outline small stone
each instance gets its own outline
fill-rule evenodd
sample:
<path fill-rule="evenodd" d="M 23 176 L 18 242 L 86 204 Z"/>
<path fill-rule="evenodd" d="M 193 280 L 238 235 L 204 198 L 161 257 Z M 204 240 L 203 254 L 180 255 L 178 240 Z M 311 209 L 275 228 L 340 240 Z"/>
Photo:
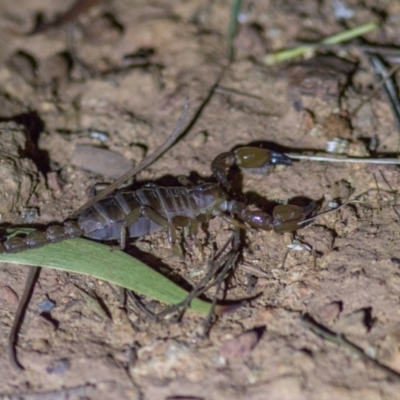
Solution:
<path fill-rule="evenodd" d="M 199 148 L 205 145 L 207 141 L 208 137 L 208 135 L 206 132 L 202 131 L 202 132 L 197 133 L 192 141 L 192 146 L 196 148 Z"/>
<path fill-rule="evenodd" d="M 339 316 L 342 310 L 342 306 L 341 302 L 333 302 L 328 304 L 327 304 L 320 308 L 318 312 L 318 316 L 322 319 L 327 322 L 330 322 L 336 320 Z"/>
<path fill-rule="evenodd" d="M 68 79 L 72 66 L 72 62 L 70 57 L 65 53 L 60 53 L 52 56 L 46 59 L 39 63 L 38 74 L 38 80 L 40 84 L 44 85 L 48 85 L 54 83 L 58 83 L 67 79 Z"/>
<path fill-rule="evenodd" d="M 123 27 L 116 19 L 112 14 L 106 14 L 98 17 L 94 19 L 89 23 L 85 26 L 83 34 L 85 39 L 89 42 L 93 44 L 111 44 L 116 42 L 121 36 L 123 32 Z"/>
<path fill-rule="evenodd" d="M 329 115 L 322 123 L 322 128 L 326 136 L 330 139 L 336 138 L 345 139 L 351 139 L 352 135 L 351 125 L 349 119 L 339 114 L 333 114 Z"/>
<path fill-rule="evenodd" d="M 315 250 L 318 252 L 325 253 L 332 249 L 334 241 L 334 236 L 331 230 L 322 226 L 312 226 L 303 233 L 302 241 L 308 244 Z"/>
<path fill-rule="evenodd" d="M 50 374 L 61 375 L 63 374 L 70 369 L 71 364 L 69 359 L 67 358 L 63 358 L 56 360 L 52 361 L 46 369 L 46 372 Z"/>
<path fill-rule="evenodd" d="M 23 78 L 27 83 L 31 84 L 35 82 L 36 78 L 36 72 L 37 66 L 36 62 L 32 56 L 22 51 L 18 51 L 18 52 L 12 55 L 6 62 L 8 68 L 13 74 L 17 74 Z"/>
<path fill-rule="evenodd" d="M 45 299 L 45 300 L 37 304 L 38 308 L 42 311 L 46 313 L 48 313 L 52 311 L 56 304 L 56 303 L 48 299 Z"/>
<path fill-rule="evenodd" d="M 254 330 L 248 331 L 238 336 L 223 343 L 219 355 L 227 359 L 238 359 L 247 357 L 251 352 L 254 348 L 258 342 L 260 338 L 260 332 Z"/>

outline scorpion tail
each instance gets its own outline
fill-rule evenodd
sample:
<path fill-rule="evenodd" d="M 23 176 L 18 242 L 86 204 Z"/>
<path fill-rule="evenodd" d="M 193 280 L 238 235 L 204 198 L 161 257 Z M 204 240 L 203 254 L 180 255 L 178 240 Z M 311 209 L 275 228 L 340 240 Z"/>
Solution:
<path fill-rule="evenodd" d="M 57 225 L 51 226 L 44 231 L 44 232 L 36 230 L 30 232 L 24 236 L 14 236 L 0 244 L 0 253 L 15 253 L 33 248 L 38 248 L 48 244 L 82 236 L 82 231 L 75 221 L 68 221 L 61 225 Z"/>

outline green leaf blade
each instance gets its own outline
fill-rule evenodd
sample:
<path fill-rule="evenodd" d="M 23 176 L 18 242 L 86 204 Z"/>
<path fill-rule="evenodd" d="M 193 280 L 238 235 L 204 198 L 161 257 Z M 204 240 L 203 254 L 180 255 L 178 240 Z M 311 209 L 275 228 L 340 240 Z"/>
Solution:
<path fill-rule="evenodd" d="M 87 275 L 112 283 L 170 305 L 177 304 L 183 301 L 188 294 L 187 292 L 164 276 L 140 261 L 119 250 L 110 251 L 109 246 L 83 239 L 71 239 L 38 248 L 16 253 L 0 253 L 0 262 L 56 269 L 76 273 Z M 211 305 L 199 299 L 195 299 L 191 302 L 190 310 L 206 315 L 210 310 Z"/>

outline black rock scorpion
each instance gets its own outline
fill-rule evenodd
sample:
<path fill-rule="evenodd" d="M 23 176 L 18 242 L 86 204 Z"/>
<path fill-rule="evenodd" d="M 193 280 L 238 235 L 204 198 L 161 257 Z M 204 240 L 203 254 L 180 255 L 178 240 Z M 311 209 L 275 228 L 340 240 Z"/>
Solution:
<path fill-rule="evenodd" d="M 314 203 L 306 207 L 294 205 L 276 205 L 271 216 L 258 209 L 251 209 L 242 203 L 230 198 L 231 185 L 228 181 L 228 170 L 235 165 L 243 169 L 258 173 L 265 173 L 270 165 L 291 164 L 290 159 L 283 154 L 256 147 L 242 147 L 233 151 L 220 154 L 213 160 L 211 167 L 214 176 L 220 183 L 206 183 L 194 186 L 170 187 L 163 187 L 152 184 L 146 185 L 137 191 L 121 191 L 102 199 L 82 212 L 76 221 L 67 221 L 62 225 L 52 225 L 44 231 L 34 231 L 23 237 L 14 237 L 0 244 L 0 252 L 12 253 L 42 246 L 46 244 L 83 236 L 95 240 L 117 240 L 121 248 L 125 247 L 127 237 L 140 237 L 163 229 L 167 230 L 168 240 L 175 252 L 181 253 L 177 240 L 176 228 L 183 228 L 186 235 L 195 239 L 199 223 L 206 222 L 214 216 L 220 216 L 234 225 L 239 226 L 247 224 L 254 228 L 279 232 L 288 232 L 297 230 L 304 219 L 313 211 Z"/>

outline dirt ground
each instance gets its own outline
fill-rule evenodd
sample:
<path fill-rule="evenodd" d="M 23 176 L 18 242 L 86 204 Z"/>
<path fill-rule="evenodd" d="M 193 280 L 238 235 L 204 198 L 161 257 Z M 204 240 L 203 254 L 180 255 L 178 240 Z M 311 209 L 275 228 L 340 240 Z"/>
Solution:
<path fill-rule="evenodd" d="M 290 152 L 325 151 L 328 141 L 336 137 L 348 140 L 350 156 L 398 153 L 399 134 L 385 97 L 379 93 L 354 115 L 349 115 L 370 92 L 375 81 L 365 57 L 359 50 L 340 51 L 347 62 L 320 58 L 293 66 L 268 67 L 261 62 L 265 53 L 304 40 L 315 40 L 342 30 L 341 15 L 350 27 L 377 20 L 378 15 L 388 15 L 381 29 L 365 36 L 370 42 L 399 46 L 400 3 L 387 1 L 303 2 L 244 1 L 238 35 L 235 40 L 235 61 L 227 68 L 227 32 L 230 15 L 230 1 L 101 1 L 79 16 L 75 23 L 34 35 L 23 35 L 32 31 L 40 14 L 48 22 L 68 9 L 72 3 L 34 0 L 0 1 L 0 215 L 4 224 L 45 224 L 63 220 L 89 199 L 94 185 L 110 181 L 157 148 L 171 133 L 188 96 L 190 100 L 189 129 L 173 148 L 136 178 L 140 181 L 166 183 L 180 175 L 199 180 L 211 177 L 210 164 L 216 155 L 240 145 L 261 144 Z M 301 196 L 317 202 L 318 213 L 351 199 L 359 200 L 320 218 L 292 235 L 247 229 L 242 260 L 229 284 L 228 299 L 254 298 L 245 307 L 217 319 L 207 339 L 201 336 L 204 317 L 187 313 L 181 323 L 151 321 L 135 309 L 122 309 L 113 289 L 102 281 L 48 269 L 42 271 L 19 335 L 18 353 L 25 370 L 18 372 L 10 367 L 7 340 L 28 269 L 24 266 L 0 265 L 0 397 L 10 399 L 238 399 L 300 400 L 311 399 L 400 399 L 400 376 L 385 370 L 384 365 L 400 373 L 400 281 L 399 210 L 396 205 L 400 174 L 397 166 L 299 161 L 290 166 L 277 166 L 266 176 L 244 173 L 242 189 L 249 198 L 281 203 Z M 182 262 L 171 250 L 164 231 L 135 242 L 142 255 L 162 264 L 172 279 L 180 277 L 191 283 L 203 276 L 208 263 L 193 249 Z M 317 336 L 301 321 L 304 315 L 346 338 L 379 363 L 367 360 L 346 347 Z M 224 243 L 233 228 L 217 217 L 209 225 L 211 239 L 204 251 L 207 257 Z M 101 318 L 81 296 L 76 286 L 93 290 L 110 313 L 112 320 Z M 105 155 L 85 153 L 94 147 L 109 150 Z M 50 312 L 42 311 L 49 300 L 54 307 Z M 351 85 L 344 86 L 352 70 Z M 368 143 L 377 143 L 377 148 L 369 150 Z"/>

